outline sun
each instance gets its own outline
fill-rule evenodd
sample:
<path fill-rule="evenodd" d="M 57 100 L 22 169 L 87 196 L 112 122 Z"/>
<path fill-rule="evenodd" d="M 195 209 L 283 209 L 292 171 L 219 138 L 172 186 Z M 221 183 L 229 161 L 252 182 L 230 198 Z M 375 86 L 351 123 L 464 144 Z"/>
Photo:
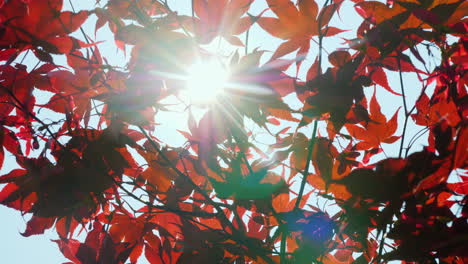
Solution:
<path fill-rule="evenodd" d="M 192 103 L 211 103 L 215 101 L 218 96 L 222 94 L 224 89 L 226 86 L 229 79 L 229 71 L 225 65 L 219 59 L 211 58 L 204 61 L 197 61 L 188 68 L 185 88 L 186 95 Z"/>

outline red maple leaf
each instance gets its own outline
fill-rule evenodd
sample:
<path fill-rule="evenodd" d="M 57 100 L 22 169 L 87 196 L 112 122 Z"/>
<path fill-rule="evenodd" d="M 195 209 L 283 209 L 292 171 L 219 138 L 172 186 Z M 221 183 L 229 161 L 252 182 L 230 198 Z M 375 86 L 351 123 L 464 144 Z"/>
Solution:
<path fill-rule="evenodd" d="M 221 36 L 233 45 L 239 46 L 243 46 L 242 41 L 236 36 L 246 31 L 253 23 L 250 17 L 242 17 L 248 10 L 252 1 L 250 0 L 194 0 L 193 3 L 194 12 L 198 18 L 188 18 L 188 21 L 192 20 L 194 26 L 194 30 L 201 43 L 209 43 L 217 36 Z"/>
<path fill-rule="evenodd" d="M 398 125 L 397 121 L 399 108 L 387 122 L 387 118 L 381 113 L 380 106 L 376 98 L 375 91 L 369 104 L 370 110 L 370 121 L 365 121 L 361 122 L 361 125 L 357 124 L 347 124 L 345 125 L 351 136 L 361 141 L 356 146 L 357 150 L 365 150 L 373 148 L 379 148 L 381 143 L 392 143 L 399 139 L 399 136 L 393 136 L 396 130 Z"/>
<path fill-rule="evenodd" d="M 10 45 L 13 43 L 23 49 L 32 46 L 36 47 L 35 51 L 37 56 L 42 60 L 50 57 L 49 53 L 67 53 L 86 44 L 79 40 L 67 35 L 77 30 L 84 22 L 88 17 L 89 11 L 82 11 L 75 13 L 68 11 L 61 12 L 63 0 L 54 0 L 44 1 L 38 0 L 28 1 L 12 0 L 5 3 L 0 10 L 0 20 L 5 28 L 5 31 L 0 41 L 0 45 Z"/>
<path fill-rule="evenodd" d="M 263 29 L 273 36 L 287 41 L 281 44 L 272 56 L 272 60 L 290 53 L 298 49 L 297 56 L 304 56 L 309 51 L 311 38 L 320 34 L 318 29 L 327 24 L 334 12 L 335 6 L 331 5 L 321 10 L 318 16 L 318 6 L 314 0 L 306 0 L 298 1 L 297 5 L 299 9 L 289 0 L 267 0 L 268 5 L 278 18 L 270 17 L 260 17 L 257 22 Z M 327 27 L 326 33 L 335 34 L 340 32 L 331 27 Z M 328 32 L 331 28 L 332 30 Z"/>

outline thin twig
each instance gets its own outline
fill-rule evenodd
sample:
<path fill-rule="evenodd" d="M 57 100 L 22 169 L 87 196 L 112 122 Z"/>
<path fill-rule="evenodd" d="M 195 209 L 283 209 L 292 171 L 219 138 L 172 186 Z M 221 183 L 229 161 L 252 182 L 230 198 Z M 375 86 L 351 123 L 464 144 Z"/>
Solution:
<path fill-rule="evenodd" d="M 13 99 L 20 107 L 21 112 L 22 111 L 35 120 L 40 123 L 49 134 L 56 142 L 57 144 L 63 148 L 64 147 L 59 141 L 55 134 L 51 131 L 47 124 L 46 124 L 40 119 L 35 115 L 28 110 L 27 109 L 22 103 L 14 94 L 11 90 L 1 84 L 0 83 L 0 88 L 4 89 Z"/>
<path fill-rule="evenodd" d="M 295 209 L 298 209 L 301 201 L 307 180 L 307 177 L 309 173 L 310 164 L 312 156 L 314 146 L 316 141 L 316 136 L 318 123 L 318 119 L 314 121 L 312 136 L 310 140 L 309 139 L 308 151 L 307 155 L 305 168 L 303 173 L 303 177 L 298 195 L 295 205 Z"/>
<path fill-rule="evenodd" d="M 397 58 L 399 73 L 399 78 L 402 95 L 403 105 L 405 113 L 405 118 L 402 135 L 401 140 L 401 142 L 398 156 L 401 158 L 403 151 L 404 142 L 409 116 L 408 117 L 408 112 L 406 98 L 404 84 L 402 75 L 400 58 L 398 56 Z"/>
<path fill-rule="evenodd" d="M 244 233 L 239 232 L 235 227 L 231 221 L 227 218 L 220 206 L 211 199 L 208 194 L 192 181 L 190 177 L 179 170 L 159 148 L 153 140 L 143 128 L 144 127 L 139 126 L 140 130 L 147 139 L 151 145 L 170 167 L 172 169 L 176 172 L 178 176 L 185 178 L 191 186 L 205 198 L 207 202 L 215 208 L 219 217 L 221 222 L 228 226 L 232 233 L 231 239 L 239 243 L 244 244 L 255 252 L 260 254 L 259 256 L 268 263 L 274 264 L 274 261 L 269 257 L 263 253 L 265 251 L 261 248 L 259 248 L 249 241 L 248 237 L 246 237 Z"/>

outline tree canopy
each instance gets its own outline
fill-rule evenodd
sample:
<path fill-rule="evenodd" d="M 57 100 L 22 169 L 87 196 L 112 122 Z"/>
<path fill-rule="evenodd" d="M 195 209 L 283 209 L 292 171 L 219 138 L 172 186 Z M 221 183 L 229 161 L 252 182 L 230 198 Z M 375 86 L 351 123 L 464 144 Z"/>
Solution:
<path fill-rule="evenodd" d="M 95 9 L 83 10 L 64 10 L 62 0 L 0 0 L 0 165 L 4 173 L 0 177 L 0 203 L 29 217 L 23 236 L 39 235 L 52 228 L 59 234 L 55 242 L 63 255 L 73 264 L 136 263 L 145 258 L 150 264 L 219 263 L 386 263 L 395 259 L 404 263 L 441 263 L 460 264 L 468 262 L 467 114 L 468 48 L 467 2 L 462 0 L 403 0 L 399 1 L 335 0 L 191 0 L 189 13 L 177 10 L 166 0 L 97 0 Z M 159 139 L 162 122 L 178 122 L 182 125 L 170 133 L 184 136 L 181 145 Z M 353 13 L 363 18 L 357 29 L 339 28 L 334 22 Z M 103 53 L 110 45 L 127 59 L 117 66 Z M 230 46 L 232 52 L 220 55 L 209 48 L 215 42 Z M 248 43 L 259 31 L 270 36 L 257 47 Z M 161 119 L 172 111 L 184 113 L 184 118 Z M 329 38 L 340 44 L 330 49 L 327 45 Z M 280 44 L 272 50 L 266 46 L 273 40 Z M 350 30 L 354 37 L 339 37 Z M 6 156 L 14 156 L 14 162 L 6 161 Z M 409 75 L 417 80 L 408 85 Z M 393 146 L 392 151 L 386 153 L 385 146 Z"/>

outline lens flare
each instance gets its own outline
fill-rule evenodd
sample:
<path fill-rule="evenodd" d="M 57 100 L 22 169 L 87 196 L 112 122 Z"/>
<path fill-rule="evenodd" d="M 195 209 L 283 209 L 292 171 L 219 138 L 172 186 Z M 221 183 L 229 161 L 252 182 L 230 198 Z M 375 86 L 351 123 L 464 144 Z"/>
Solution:
<path fill-rule="evenodd" d="M 213 59 L 205 61 L 199 61 L 193 64 L 187 71 L 186 88 L 187 96 L 191 102 L 198 103 L 207 103 L 215 101 L 218 96 L 222 94 L 229 78 L 229 71 L 219 60 Z"/>

